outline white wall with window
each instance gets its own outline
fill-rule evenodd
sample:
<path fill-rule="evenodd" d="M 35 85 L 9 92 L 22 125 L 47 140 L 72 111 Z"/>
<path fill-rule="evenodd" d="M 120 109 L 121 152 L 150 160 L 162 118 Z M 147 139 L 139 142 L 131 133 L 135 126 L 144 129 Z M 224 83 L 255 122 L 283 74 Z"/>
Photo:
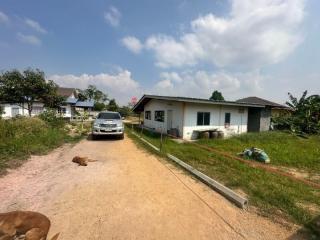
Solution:
<path fill-rule="evenodd" d="M 72 116 L 72 108 L 70 104 L 66 104 L 68 105 L 60 106 L 58 109 L 58 113 L 62 115 L 60 116 L 67 118 L 71 118 Z"/>
<path fill-rule="evenodd" d="M 183 103 L 179 102 L 173 102 L 162 100 L 151 100 L 145 105 L 144 110 L 144 119 L 143 119 L 145 127 L 151 128 L 157 131 L 161 131 L 161 128 L 165 132 L 170 129 L 175 128 L 179 130 L 179 134 L 182 135 L 183 127 L 182 128 L 183 120 Z"/>
<path fill-rule="evenodd" d="M 14 117 L 18 115 L 25 116 L 29 116 L 28 109 L 27 111 L 27 107 L 26 103 L 24 107 L 23 107 L 17 104 L 13 104 L 5 103 L 7 104 L 2 104 L 2 105 L 4 112 L 2 115 L 3 118 L 9 118 Z M 35 116 L 40 114 L 44 109 L 44 104 L 36 102 L 36 103 L 33 104 L 33 108 L 31 114 L 31 116 Z"/>
<path fill-rule="evenodd" d="M 248 108 L 239 106 L 216 105 L 210 104 L 182 102 L 177 102 L 165 100 L 151 99 L 144 107 L 144 126 L 159 131 L 167 132 L 167 130 L 174 128 L 179 129 L 179 135 L 186 139 L 196 139 L 198 136 L 196 130 L 216 129 L 224 131 L 225 136 L 247 132 Z"/>
<path fill-rule="evenodd" d="M 225 132 L 225 136 L 247 132 L 247 121 L 248 111 L 246 107 L 214 105 L 208 104 L 186 103 L 184 113 L 184 120 L 183 137 L 186 139 L 195 139 L 199 136 L 195 130 L 216 129 L 221 130 Z"/>

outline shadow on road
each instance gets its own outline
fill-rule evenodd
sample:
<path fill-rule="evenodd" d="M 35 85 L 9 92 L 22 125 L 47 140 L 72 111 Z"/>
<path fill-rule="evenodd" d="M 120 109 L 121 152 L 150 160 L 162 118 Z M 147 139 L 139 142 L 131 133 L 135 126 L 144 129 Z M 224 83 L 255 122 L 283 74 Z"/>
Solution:
<path fill-rule="evenodd" d="M 92 134 L 90 134 L 87 136 L 87 140 L 90 141 L 116 141 L 121 140 L 123 139 L 119 136 L 115 135 L 104 135 L 96 136 L 93 138 Z"/>

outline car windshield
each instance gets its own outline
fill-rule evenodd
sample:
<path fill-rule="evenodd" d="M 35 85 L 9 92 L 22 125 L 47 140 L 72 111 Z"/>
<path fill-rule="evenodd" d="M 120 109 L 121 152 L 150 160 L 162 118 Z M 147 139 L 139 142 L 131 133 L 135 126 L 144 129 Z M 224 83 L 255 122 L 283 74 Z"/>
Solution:
<path fill-rule="evenodd" d="M 97 118 L 100 119 L 120 119 L 120 114 L 118 113 L 99 113 Z"/>

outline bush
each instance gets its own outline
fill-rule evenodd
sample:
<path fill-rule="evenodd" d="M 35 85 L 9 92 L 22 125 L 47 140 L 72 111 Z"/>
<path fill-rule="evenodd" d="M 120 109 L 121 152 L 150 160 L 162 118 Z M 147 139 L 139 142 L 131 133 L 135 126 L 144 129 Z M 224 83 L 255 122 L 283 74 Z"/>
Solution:
<path fill-rule="evenodd" d="M 53 127 L 44 121 L 38 118 L 22 117 L 5 120 L 0 120 L 0 173 L 4 171 L 6 168 L 21 162 L 20 160 L 26 159 L 32 154 L 43 154 L 69 140 L 69 138 L 66 131 L 61 128 Z"/>
<path fill-rule="evenodd" d="M 54 127 L 58 127 L 59 128 L 64 126 L 65 122 L 63 118 L 57 115 L 56 111 L 52 109 L 50 109 L 45 111 L 39 115 L 39 118 L 50 125 L 50 126 Z"/>

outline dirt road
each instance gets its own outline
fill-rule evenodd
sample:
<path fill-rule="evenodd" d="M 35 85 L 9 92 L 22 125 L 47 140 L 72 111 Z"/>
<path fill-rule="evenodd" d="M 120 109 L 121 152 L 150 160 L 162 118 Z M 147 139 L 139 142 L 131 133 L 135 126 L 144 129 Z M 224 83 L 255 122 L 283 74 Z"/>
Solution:
<path fill-rule="evenodd" d="M 239 209 L 201 183 L 187 175 L 172 165 L 136 147 L 132 140 L 127 138 L 122 141 L 113 140 L 95 141 L 84 140 L 74 146 L 65 146 L 54 151 L 48 155 L 33 157 L 21 167 L 0 178 L 0 212 L 19 209 L 39 211 L 47 215 L 52 221 L 50 236 L 57 232 L 61 233 L 59 240 L 124 239 L 285 239 L 294 239 L 295 226 L 289 229 L 274 223 L 253 213 Z M 76 155 L 88 156 L 99 161 L 90 163 L 88 167 L 79 167 L 70 160 Z"/>

